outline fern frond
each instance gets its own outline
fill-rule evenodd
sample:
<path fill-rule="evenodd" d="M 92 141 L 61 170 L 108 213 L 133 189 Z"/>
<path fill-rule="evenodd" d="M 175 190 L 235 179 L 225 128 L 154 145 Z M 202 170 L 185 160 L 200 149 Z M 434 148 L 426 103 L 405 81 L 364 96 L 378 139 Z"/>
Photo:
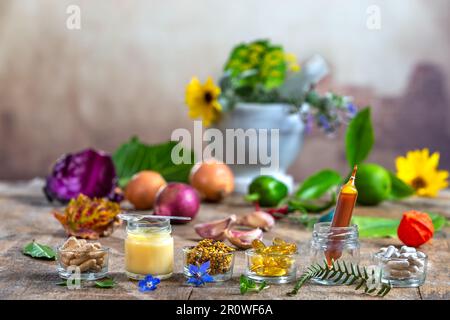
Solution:
<path fill-rule="evenodd" d="M 377 280 L 375 276 L 375 270 L 371 270 L 370 277 L 366 267 L 355 264 L 342 261 L 336 261 L 332 260 L 330 266 L 325 260 L 323 265 L 316 263 L 307 268 L 306 272 L 301 275 L 294 288 L 288 295 L 292 296 L 298 293 L 298 292 L 304 284 L 314 278 L 321 280 L 327 280 L 334 284 L 343 284 L 349 286 L 356 285 L 355 290 L 362 289 L 365 294 L 373 295 L 383 297 L 390 291 L 392 287 L 390 283 L 385 283 L 381 282 L 381 274 Z M 379 285 L 375 286 L 378 281 Z"/>

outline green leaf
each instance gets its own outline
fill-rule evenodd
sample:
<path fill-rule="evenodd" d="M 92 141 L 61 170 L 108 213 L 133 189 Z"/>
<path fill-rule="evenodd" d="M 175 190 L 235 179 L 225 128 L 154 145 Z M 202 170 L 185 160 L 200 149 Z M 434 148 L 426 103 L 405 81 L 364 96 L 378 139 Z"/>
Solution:
<path fill-rule="evenodd" d="M 397 229 L 400 222 L 398 219 L 381 218 L 377 217 L 363 216 L 353 216 L 352 221 L 354 224 L 358 225 L 359 236 L 362 238 L 369 238 L 392 237 L 397 237 Z"/>
<path fill-rule="evenodd" d="M 436 213 L 429 212 L 428 214 L 432 220 L 435 231 L 439 231 L 440 230 L 447 224 L 447 220 L 446 217 L 443 216 Z"/>
<path fill-rule="evenodd" d="M 106 278 L 106 279 L 95 281 L 95 286 L 101 288 L 111 288 L 115 287 L 116 283 L 114 279 L 112 278 Z"/>
<path fill-rule="evenodd" d="M 359 111 L 349 124 L 347 129 L 345 143 L 346 141 L 346 155 L 349 167 L 353 167 L 355 164 L 359 164 L 366 159 L 370 152 L 374 143 L 374 133 L 371 121 L 371 114 L 370 107 L 367 107 Z"/>
<path fill-rule="evenodd" d="M 388 171 L 390 176 L 391 182 L 391 188 L 390 199 L 401 199 L 407 197 L 408 197 L 414 194 L 414 189 L 401 180 L 393 173 L 389 171 Z"/>
<path fill-rule="evenodd" d="M 67 280 L 62 280 L 64 281 L 61 281 L 57 283 L 55 284 L 59 286 L 63 286 L 67 287 Z"/>
<path fill-rule="evenodd" d="M 302 199 L 315 199 L 320 197 L 330 190 L 332 188 L 338 185 L 343 181 L 339 173 L 333 170 L 326 169 L 316 173 L 305 180 L 297 191 L 296 190 L 295 196 Z"/>
<path fill-rule="evenodd" d="M 190 171 L 195 161 L 193 152 L 184 148 L 179 152 L 183 155 L 186 151 L 190 160 L 190 164 L 174 164 L 171 157 L 172 149 L 179 143 L 172 141 L 155 145 L 148 145 L 141 142 L 137 137 L 133 137 L 129 141 L 118 148 L 113 155 L 113 159 L 119 179 L 119 186 L 124 187 L 135 173 L 145 170 L 152 170 L 161 174 L 166 181 L 170 181 L 187 182 Z"/>
<path fill-rule="evenodd" d="M 328 209 L 332 207 L 336 202 L 336 193 L 333 192 L 330 200 L 326 202 L 313 201 L 303 200 L 297 198 L 293 198 L 288 201 L 289 209 L 292 210 L 296 210 L 302 212 L 318 213 Z"/>
<path fill-rule="evenodd" d="M 40 244 L 34 241 L 34 240 L 30 243 L 29 243 L 23 247 L 23 253 L 32 257 L 41 259 L 54 260 L 56 259 L 56 254 L 52 248 L 46 245 Z"/>
<path fill-rule="evenodd" d="M 397 237 L 397 231 L 400 220 L 398 219 L 393 219 L 376 217 L 364 216 L 353 216 L 352 221 L 353 223 L 358 225 L 359 235 L 362 238 L 370 238 L 393 237 Z M 439 231 L 444 227 L 446 223 L 446 219 L 444 216 L 434 213 L 428 213 L 428 214 L 432 220 L 435 231 Z"/>

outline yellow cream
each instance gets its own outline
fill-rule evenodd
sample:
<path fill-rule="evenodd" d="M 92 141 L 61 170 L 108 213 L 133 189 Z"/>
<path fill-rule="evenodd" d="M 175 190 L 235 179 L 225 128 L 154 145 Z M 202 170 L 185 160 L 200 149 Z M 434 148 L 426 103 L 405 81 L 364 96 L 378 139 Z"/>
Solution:
<path fill-rule="evenodd" d="M 170 277 L 173 271 L 174 257 L 174 243 L 170 232 L 133 233 L 129 232 L 125 241 L 125 268 L 128 274 L 132 278 L 137 278 L 150 274 L 155 277 L 163 279 Z"/>

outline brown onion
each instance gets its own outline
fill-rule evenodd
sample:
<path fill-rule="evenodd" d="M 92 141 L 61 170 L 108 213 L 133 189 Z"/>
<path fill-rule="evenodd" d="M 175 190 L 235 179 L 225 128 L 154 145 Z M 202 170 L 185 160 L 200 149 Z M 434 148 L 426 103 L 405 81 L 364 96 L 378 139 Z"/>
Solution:
<path fill-rule="evenodd" d="M 200 194 L 203 199 L 216 202 L 221 200 L 226 196 L 233 192 L 234 188 L 234 177 L 230 168 L 225 164 L 214 159 L 210 159 L 203 162 L 198 163 L 192 168 L 190 176 L 190 183 Z"/>

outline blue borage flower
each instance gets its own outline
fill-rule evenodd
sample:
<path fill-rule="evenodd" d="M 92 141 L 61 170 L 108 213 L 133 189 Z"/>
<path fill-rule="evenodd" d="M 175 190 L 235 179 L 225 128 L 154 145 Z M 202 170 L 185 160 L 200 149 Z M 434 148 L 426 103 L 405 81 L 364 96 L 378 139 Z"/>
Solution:
<path fill-rule="evenodd" d="M 160 283 L 160 279 L 159 278 L 155 278 L 151 275 L 147 275 L 144 279 L 139 281 L 138 286 L 139 287 L 139 291 L 144 292 L 149 291 L 153 291 L 157 289 L 157 285 Z"/>
<path fill-rule="evenodd" d="M 352 117 L 356 115 L 357 111 L 358 111 L 356 106 L 352 103 L 351 102 L 347 104 L 347 111 L 350 117 Z"/>
<path fill-rule="evenodd" d="M 210 261 L 208 261 L 198 266 L 190 264 L 188 268 L 189 272 L 189 276 L 186 283 L 195 285 L 196 287 L 204 285 L 205 283 L 212 282 L 214 281 L 213 277 L 209 275 L 207 271 L 210 267 Z"/>

